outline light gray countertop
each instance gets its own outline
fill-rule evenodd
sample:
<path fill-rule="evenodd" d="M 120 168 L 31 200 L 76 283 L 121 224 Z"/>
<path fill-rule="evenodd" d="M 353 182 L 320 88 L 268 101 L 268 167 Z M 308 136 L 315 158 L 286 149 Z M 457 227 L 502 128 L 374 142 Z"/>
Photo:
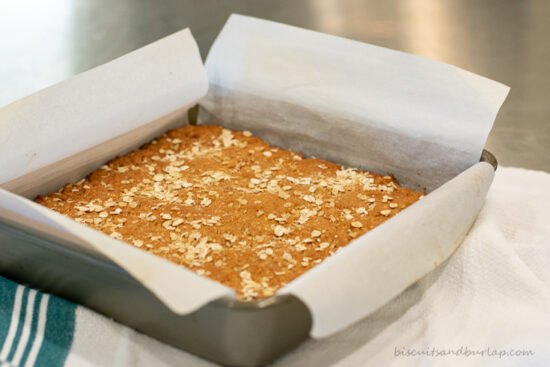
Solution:
<path fill-rule="evenodd" d="M 449 63 L 509 85 L 512 89 L 498 116 L 487 143 L 487 149 L 494 153 L 502 165 L 550 171 L 550 41 L 550 0 L 424 0 L 348 1 L 326 0 L 164 0 L 58 0 L 46 1 L 20 0 L 16 1 L 0 0 L 0 106 L 117 57 L 185 27 L 190 27 L 204 57 L 229 14 L 233 12 L 260 17 L 416 54 Z"/>

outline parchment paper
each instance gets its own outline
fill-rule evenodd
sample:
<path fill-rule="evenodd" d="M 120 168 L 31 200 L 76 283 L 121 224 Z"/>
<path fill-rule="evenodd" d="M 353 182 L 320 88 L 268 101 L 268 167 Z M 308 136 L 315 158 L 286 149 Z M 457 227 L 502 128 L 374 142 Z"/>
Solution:
<path fill-rule="evenodd" d="M 186 120 L 186 111 L 205 95 L 208 85 L 206 74 L 195 42 L 189 30 L 185 29 L 113 61 L 34 94 L 0 109 L 0 219 L 18 225 L 70 241 L 72 245 L 95 255 L 115 262 L 139 280 L 175 312 L 189 313 L 209 300 L 234 294 L 229 288 L 155 256 L 147 253 L 73 221 L 20 196 L 31 198 L 54 191 L 69 182 L 77 181 L 112 158 L 137 147 Z"/>
<path fill-rule="evenodd" d="M 284 288 L 281 292 L 295 294 L 309 307 L 313 318 L 312 337 L 323 337 L 336 332 L 374 311 L 445 260 L 461 242 L 477 215 L 493 178 L 493 169 L 488 163 L 477 163 L 496 115 L 509 90 L 506 86 L 449 65 L 399 52 L 254 18 L 232 15 L 209 52 L 206 64 L 210 85 L 207 97 L 201 101 L 200 123 L 217 123 L 231 128 L 249 130 L 276 145 L 350 166 L 394 174 L 402 185 L 432 193 L 417 203 L 346 247 Z"/>
<path fill-rule="evenodd" d="M 401 182 L 414 188 L 438 189 L 396 217 L 356 241 L 282 290 L 302 298 L 313 315 L 312 336 L 320 337 L 334 333 L 368 314 L 443 261 L 458 245 L 477 214 L 493 177 L 491 166 L 477 162 L 487 134 L 509 88 L 451 66 L 376 47 L 261 20 L 232 15 L 206 60 L 211 92 L 203 99 L 208 84 L 195 43 L 187 29 L 93 70 L 0 109 L 0 219 L 70 239 L 78 247 L 114 261 L 138 279 L 175 312 L 187 313 L 218 297 L 233 294 L 226 287 L 69 220 L 19 195 L 31 198 L 81 178 L 108 159 L 136 147 L 170 127 L 180 123 L 187 108 L 200 99 L 202 122 L 219 123 L 229 128 L 247 129 L 276 145 L 353 166 L 394 173 Z"/>
<path fill-rule="evenodd" d="M 393 173 L 401 184 L 416 189 L 431 191 L 478 161 L 495 117 L 509 90 L 506 86 L 447 64 L 388 49 L 259 19 L 232 14 L 209 53 L 206 62 L 210 86 L 208 96 L 201 104 L 206 112 L 200 119 L 206 123 L 221 123 L 230 128 L 250 130 L 278 146 L 354 167 L 364 168 L 380 173 Z"/>

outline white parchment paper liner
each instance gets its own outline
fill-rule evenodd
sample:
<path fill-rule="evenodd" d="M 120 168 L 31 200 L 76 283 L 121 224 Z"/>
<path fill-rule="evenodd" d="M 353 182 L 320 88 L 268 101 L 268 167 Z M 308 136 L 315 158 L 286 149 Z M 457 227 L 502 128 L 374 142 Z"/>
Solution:
<path fill-rule="evenodd" d="M 447 258 L 460 243 L 478 213 L 493 177 L 493 169 L 488 163 L 478 163 L 485 141 L 496 115 L 508 92 L 508 87 L 450 65 L 379 47 L 249 17 L 232 15 L 209 52 L 206 64 L 210 86 L 207 97 L 201 101 L 200 122 L 220 124 L 230 128 L 249 130 L 276 145 L 350 166 L 366 168 L 383 174 L 392 173 L 405 186 L 430 192 L 437 189 L 419 202 L 374 230 L 359 238 L 320 265 L 295 280 L 279 293 L 293 293 L 305 302 L 313 316 L 312 336 L 321 337 L 329 335 L 355 322 L 382 305 Z"/>
<path fill-rule="evenodd" d="M 233 293 L 227 287 L 80 225 L 24 198 L 54 190 L 70 181 L 78 180 L 108 159 L 135 148 L 170 127 L 178 125 L 188 107 L 200 99 L 202 121 L 240 129 L 248 129 L 272 143 L 348 165 L 394 173 L 407 187 L 438 189 L 407 210 L 356 241 L 282 290 L 300 297 L 310 308 L 313 318 L 312 336 L 320 337 L 337 332 L 383 304 L 445 259 L 458 245 L 474 219 L 492 179 L 493 169 L 485 163 L 476 164 L 487 134 L 509 88 L 454 67 L 381 48 L 256 19 L 232 15 L 206 61 L 211 93 L 203 100 L 208 84 L 195 43 L 187 29 L 81 75 L 0 109 L 0 214 L 0 218 L 71 240 L 74 245 L 112 260 L 137 278 L 176 313 L 188 313 L 213 299 Z M 459 176 L 438 187 L 470 166 Z"/>
<path fill-rule="evenodd" d="M 393 173 L 401 184 L 429 192 L 455 176 L 478 161 L 495 117 L 509 90 L 507 86 L 447 64 L 384 48 L 255 18 L 232 15 L 209 52 L 206 64 L 210 86 L 208 97 L 200 103 L 209 112 L 201 120 L 210 123 L 221 123 L 230 128 L 251 130 L 276 145 L 353 167 L 363 168 L 380 173 Z"/>
<path fill-rule="evenodd" d="M 0 183 L 0 219 L 65 239 L 88 252 L 115 262 L 147 287 L 172 310 L 179 313 L 189 313 L 212 299 L 235 294 L 231 289 L 163 259 L 149 254 L 62 216 L 23 197 L 33 198 L 38 194 L 45 194 L 55 190 L 67 183 L 79 180 L 111 158 L 136 148 L 167 130 L 185 121 L 186 111 L 205 95 L 208 87 L 207 79 L 197 46 L 190 32 L 186 29 L 108 63 L 27 97 L 0 109 Z"/>

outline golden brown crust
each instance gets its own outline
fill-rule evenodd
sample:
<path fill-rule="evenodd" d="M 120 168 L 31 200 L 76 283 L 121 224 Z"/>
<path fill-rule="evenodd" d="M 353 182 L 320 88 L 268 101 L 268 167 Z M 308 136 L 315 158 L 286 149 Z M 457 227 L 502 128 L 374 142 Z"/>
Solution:
<path fill-rule="evenodd" d="M 398 186 L 391 176 L 381 176 L 364 171 L 349 169 L 316 158 L 306 159 L 299 154 L 273 147 L 247 132 L 233 132 L 217 126 L 187 126 L 172 131 L 138 150 L 113 160 L 78 183 L 67 185 L 58 192 L 36 198 L 37 202 L 89 226 L 216 280 L 236 290 L 240 299 L 260 298 L 268 296 L 362 234 L 378 225 L 416 201 L 422 194 Z"/>

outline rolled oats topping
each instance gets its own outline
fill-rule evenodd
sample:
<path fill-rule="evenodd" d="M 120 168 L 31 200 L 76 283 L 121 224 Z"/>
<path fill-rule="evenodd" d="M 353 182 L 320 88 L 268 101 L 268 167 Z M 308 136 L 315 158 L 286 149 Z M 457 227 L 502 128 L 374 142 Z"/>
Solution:
<path fill-rule="evenodd" d="M 418 200 L 421 194 L 398 186 L 392 176 L 381 176 L 365 171 L 345 167 L 315 158 L 306 158 L 295 152 L 276 148 L 247 132 L 232 131 L 216 126 L 186 126 L 169 132 L 138 150 L 114 159 L 79 182 L 67 185 L 56 193 L 38 197 L 37 202 L 124 242 L 183 266 L 235 289 L 240 299 L 245 300 L 267 297 L 340 249 Z"/>

